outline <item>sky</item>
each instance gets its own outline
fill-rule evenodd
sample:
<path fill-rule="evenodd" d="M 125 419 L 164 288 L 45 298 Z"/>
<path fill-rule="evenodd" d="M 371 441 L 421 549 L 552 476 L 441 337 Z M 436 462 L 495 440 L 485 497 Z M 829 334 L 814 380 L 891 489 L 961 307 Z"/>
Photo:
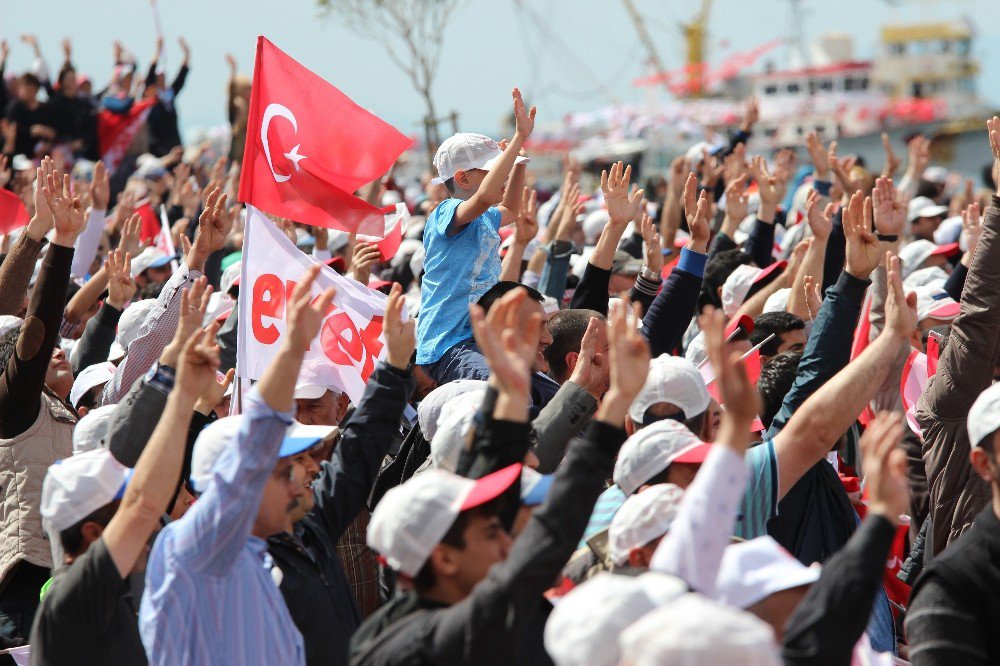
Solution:
<path fill-rule="evenodd" d="M 449 23 L 435 93 L 439 113 L 459 112 L 460 130 L 495 133 L 510 110 L 510 88 L 519 85 L 529 102 L 538 105 L 540 123 L 556 122 L 568 113 L 600 108 L 616 101 L 644 101 L 650 93 L 632 85 L 632 79 L 647 73 L 644 53 L 623 4 L 617 0 L 468 0 Z M 384 52 L 383 45 L 352 32 L 335 15 L 321 16 L 314 2 L 303 0 L 157 0 L 160 21 L 166 41 L 166 64 L 171 72 L 181 60 L 175 38 L 183 34 L 192 47 L 191 74 L 178 102 L 183 130 L 222 124 L 226 119 L 227 51 L 237 56 L 242 73 L 251 74 L 256 35 L 261 34 L 361 104 L 408 134 L 420 132 L 423 102 Z M 27 2 L 0 0 L 0 37 L 7 37 L 12 49 L 7 71 L 20 71 L 29 65 L 31 54 L 18 35 L 36 33 L 53 71 L 61 60 L 60 41 L 65 35 L 73 38 L 76 65 L 102 85 L 111 70 L 111 42 L 120 38 L 145 67 L 152 53 L 156 32 L 149 0 L 120 0 Z M 854 36 L 856 57 L 867 58 L 875 55 L 881 25 L 969 17 L 978 28 L 974 54 L 981 60 L 980 94 L 1000 108 L 1000 0 L 802 0 L 807 43 L 827 31 L 846 32 Z M 714 0 L 709 26 L 710 61 L 790 34 L 791 0 Z M 699 0 L 634 0 L 668 69 L 682 65 L 683 43 L 678 26 L 697 12 Z M 782 50 L 768 55 L 779 67 L 785 63 Z"/>

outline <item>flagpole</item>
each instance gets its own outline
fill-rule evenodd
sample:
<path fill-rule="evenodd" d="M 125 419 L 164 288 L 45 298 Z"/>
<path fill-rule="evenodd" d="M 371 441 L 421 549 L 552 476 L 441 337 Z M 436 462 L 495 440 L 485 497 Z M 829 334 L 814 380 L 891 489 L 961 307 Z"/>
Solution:
<path fill-rule="evenodd" d="M 768 343 L 776 337 L 775 333 L 770 334 L 770 335 L 748 351 L 737 360 L 743 361 L 752 354 L 763 346 Z M 717 376 L 714 376 L 710 381 L 706 382 L 706 386 L 710 385 L 716 380 Z"/>

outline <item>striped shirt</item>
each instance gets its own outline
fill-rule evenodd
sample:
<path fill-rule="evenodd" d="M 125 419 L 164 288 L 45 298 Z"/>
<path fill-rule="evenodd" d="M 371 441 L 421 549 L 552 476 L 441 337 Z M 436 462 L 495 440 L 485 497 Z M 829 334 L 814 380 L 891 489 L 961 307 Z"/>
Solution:
<path fill-rule="evenodd" d="M 147 567 L 146 586 L 139 613 L 140 634 L 151 665 L 212 664 L 305 664 L 304 644 L 275 581 L 279 570 L 274 569 L 265 541 L 251 534 L 265 484 L 273 469 L 286 428 L 292 422 L 290 414 L 272 410 L 254 388 L 245 396 L 242 428 L 216 462 L 208 487 L 182 519 L 166 525 L 154 544 Z"/>

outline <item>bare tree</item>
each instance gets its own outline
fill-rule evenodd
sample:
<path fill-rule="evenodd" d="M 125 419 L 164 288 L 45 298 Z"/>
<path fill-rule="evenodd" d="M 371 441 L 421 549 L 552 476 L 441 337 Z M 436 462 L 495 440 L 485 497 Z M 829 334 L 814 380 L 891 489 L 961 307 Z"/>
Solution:
<path fill-rule="evenodd" d="M 425 142 L 431 157 L 440 142 L 437 130 L 438 118 L 433 99 L 432 88 L 439 67 L 445 29 L 449 21 L 467 0 L 316 0 L 327 18 L 333 18 L 384 46 L 390 58 L 409 78 L 413 86 L 425 102 Z"/>

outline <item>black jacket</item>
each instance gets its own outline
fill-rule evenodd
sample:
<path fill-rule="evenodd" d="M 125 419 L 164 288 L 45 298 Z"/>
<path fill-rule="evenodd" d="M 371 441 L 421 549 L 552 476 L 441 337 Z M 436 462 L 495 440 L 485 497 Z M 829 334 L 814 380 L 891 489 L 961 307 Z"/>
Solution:
<path fill-rule="evenodd" d="M 914 666 L 939 665 L 1000 664 L 1000 570 L 1000 523 L 991 505 L 987 505 L 964 534 L 932 561 L 913 587 L 905 626 L 910 645 L 910 659 Z"/>
<path fill-rule="evenodd" d="M 358 627 L 362 619 L 335 548 L 342 534 L 364 506 L 382 461 L 397 434 L 403 410 L 416 383 L 409 374 L 381 363 L 371 375 L 359 405 L 345 424 L 331 461 L 323 463 L 319 479 L 313 485 L 315 505 L 312 511 L 296 524 L 294 534 L 282 534 L 268 539 L 269 552 L 282 573 L 280 588 L 292 617 L 303 636 L 308 664 L 346 664 L 350 637 Z"/>
<path fill-rule="evenodd" d="M 613 468 L 615 457 L 625 438 L 624 430 L 594 421 L 585 440 L 571 448 L 564 464 L 557 473 L 546 500 L 534 514 L 514 544 L 507 559 L 496 565 L 462 602 L 446 608 L 433 606 L 410 595 L 397 600 L 370 617 L 351 639 L 351 664 L 514 664 L 514 654 L 519 650 L 525 624 L 535 617 L 544 601 L 542 594 L 557 578 L 583 533 L 596 500 Z M 519 426 L 522 439 L 527 437 L 529 424 L 502 423 L 508 436 Z"/>

